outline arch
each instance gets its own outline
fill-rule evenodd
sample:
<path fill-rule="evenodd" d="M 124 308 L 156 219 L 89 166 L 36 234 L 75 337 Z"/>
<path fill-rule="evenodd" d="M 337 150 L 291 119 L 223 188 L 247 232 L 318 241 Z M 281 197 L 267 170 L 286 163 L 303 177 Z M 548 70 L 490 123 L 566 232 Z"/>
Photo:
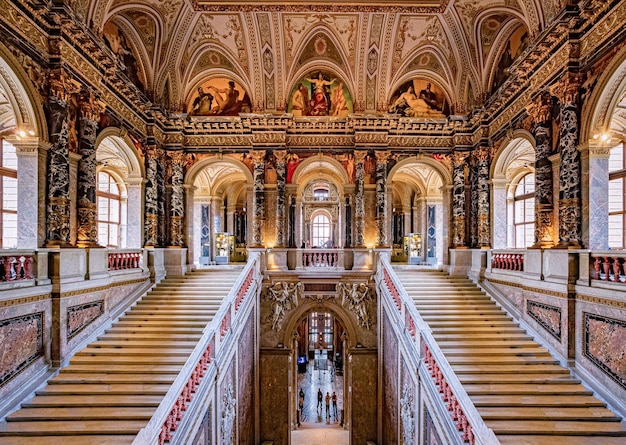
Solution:
<path fill-rule="evenodd" d="M 587 100 L 585 100 L 581 112 L 580 116 L 587 116 L 587 119 L 582 120 L 579 140 L 582 142 L 592 139 L 595 135 L 613 130 L 624 131 L 624 129 L 612 128 L 613 113 L 616 108 L 626 93 L 626 47 L 621 49 L 607 66 L 603 69 L 603 73 L 598 77 L 597 82 Z M 583 88 L 591 86 L 584 85 Z"/>
<path fill-rule="evenodd" d="M 490 178 L 510 178 L 511 174 L 510 169 L 513 162 L 520 161 L 529 165 L 534 165 L 534 160 L 535 142 L 533 136 L 527 131 L 522 129 L 518 129 L 505 139 L 502 144 L 500 150 L 497 152 L 491 165 Z M 532 153 L 528 150 L 531 149 Z"/>
<path fill-rule="evenodd" d="M 226 156 L 224 157 L 214 157 L 203 159 L 195 163 L 187 172 L 185 179 L 185 185 L 193 186 L 202 174 L 206 167 L 219 163 L 223 163 L 236 168 L 241 171 L 247 184 L 253 184 L 253 178 L 252 174 L 246 165 L 242 161 Z"/>
<path fill-rule="evenodd" d="M 141 178 L 145 177 L 144 166 L 142 160 L 142 155 L 138 152 L 127 133 L 126 130 L 115 127 L 107 127 L 98 134 L 95 145 L 96 149 L 96 155 L 98 162 L 102 163 L 109 162 L 114 162 L 118 170 L 124 173 L 127 178 Z"/>
<path fill-rule="evenodd" d="M 429 156 L 420 154 L 414 157 L 409 157 L 395 164 L 388 174 L 388 184 L 392 181 L 395 174 L 404 167 L 415 163 L 427 165 L 437 172 L 440 176 L 442 181 L 442 186 L 452 185 L 452 179 L 451 172 L 441 163 Z"/>
<path fill-rule="evenodd" d="M 346 172 L 340 162 L 333 158 L 325 156 L 321 155 L 310 157 L 301 162 L 295 170 L 293 176 L 292 183 L 298 184 L 298 194 L 301 195 L 308 184 L 311 180 L 323 178 L 332 181 L 338 190 L 342 191 L 344 184 L 348 184 L 350 181 Z"/>
<path fill-rule="evenodd" d="M 453 77 L 451 69 L 447 59 L 440 48 L 434 45 L 423 45 L 416 48 L 409 54 L 403 58 L 404 61 L 395 72 L 400 73 L 405 72 L 398 78 L 392 80 L 390 88 L 388 92 L 388 100 L 399 87 L 407 81 L 420 76 L 432 81 L 438 84 L 446 94 L 446 98 L 450 104 L 455 102 L 450 99 L 454 96 L 451 93 L 452 89 Z M 427 53 L 433 55 L 441 65 L 448 78 L 446 79 L 435 72 L 431 70 L 426 70 L 418 69 L 404 72 L 413 62 L 414 60 Z"/>
<path fill-rule="evenodd" d="M 357 328 L 353 322 L 349 312 L 341 306 L 339 301 L 335 304 L 331 304 L 327 302 L 320 304 L 315 299 L 306 299 L 301 297 L 301 300 L 296 308 L 292 310 L 283 323 L 283 332 L 282 343 L 285 345 L 291 345 L 296 328 L 299 322 L 305 317 L 314 312 L 327 312 L 338 318 L 343 325 L 347 334 L 347 348 L 355 347 L 357 343 Z"/>
<path fill-rule="evenodd" d="M 354 97 L 355 85 L 351 78 L 338 66 L 327 61 L 313 60 L 306 63 L 290 76 L 284 83 L 290 87 L 285 90 L 289 95 L 293 91 L 299 81 L 306 75 L 314 71 L 316 72 L 321 71 L 328 71 L 338 79 L 342 80 L 346 89 L 347 89 L 354 101 Z"/>
<path fill-rule="evenodd" d="M 23 67 L 36 71 L 37 67 L 27 56 L 23 56 L 23 60 L 17 60 L 7 47 L 0 43 L 0 90 L 4 90 L 13 113 L 9 121 L 0 123 L 0 134 L 7 132 L 7 134 L 23 131 L 30 137 L 37 137 L 41 140 L 48 140 L 48 135 L 46 119 L 42 104 L 40 103 L 39 94 L 36 87 Z"/>

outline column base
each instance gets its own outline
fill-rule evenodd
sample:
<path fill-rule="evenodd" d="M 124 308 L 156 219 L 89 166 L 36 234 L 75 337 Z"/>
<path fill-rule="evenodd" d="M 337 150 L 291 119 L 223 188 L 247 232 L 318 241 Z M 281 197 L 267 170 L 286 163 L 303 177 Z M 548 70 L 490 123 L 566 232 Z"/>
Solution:
<path fill-rule="evenodd" d="M 105 247 L 98 244 L 98 242 L 92 241 L 78 241 L 76 245 L 76 247 L 81 248 L 105 248 Z"/>
<path fill-rule="evenodd" d="M 569 241 L 570 242 L 559 242 L 554 248 L 558 249 L 579 250 L 583 248 L 581 243 Z"/>
<path fill-rule="evenodd" d="M 540 242 L 536 242 L 531 246 L 527 248 L 531 249 L 550 249 L 554 247 L 554 243 L 550 241 L 538 241 Z"/>
<path fill-rule="evenodd" d="M 67 241 L 47 241 L 44 247 L 49 248 L 74 248 L 77 247 L 73 244 Z"/>

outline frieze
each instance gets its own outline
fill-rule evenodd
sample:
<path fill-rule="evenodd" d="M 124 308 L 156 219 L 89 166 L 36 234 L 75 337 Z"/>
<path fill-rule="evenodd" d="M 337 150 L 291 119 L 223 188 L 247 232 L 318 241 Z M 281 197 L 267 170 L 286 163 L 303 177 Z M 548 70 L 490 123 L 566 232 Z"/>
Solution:
<path fill-rule="evenodd" d="M 284 145 L 286 141 L 286 133 L 284 132 L 262 131 L 264 132 L 253 132 L 252 137 L 252 143 L 255 145 L 259 145 L 263 144 L 268 145 Z"/>
<path fill-rule="evenodd" d="M 354 137 L 348 135 L 344 136 L 324 135 L 289 135 L 287 138 L 287 145 L 294 147 L 308 147 L 313 146 L 330 147 L 334 146 L 349 147 L 354 146 Z"/>
<path fill-rule="evenodd" d="M 448 148 L 452 148 L 454 145 L 454 139 L 451 137 L 435 137 L 413 136 L 389 136 L 389 147 L 425 147 Z"/>
<path fill-rule="evenodd" d="M 42 54 L 47 54 L 49 49 L 48 46 L 48 39 L 42 30 L 21 12 L 17 10 L 13 4 L 4 0 L 0 0 L 0 10 L 4 11 L 0 17 L 7 23 L 11 25 L 12 30 L 24 37 L 24 40 L 30 43 Z"/>
<path fill-rule="evenodd" d="M 626 301 L 590 296 L 582 294 L 577 294 L 575 299 L 579 300 L 594 304 L 600 304 L 621 309 L 626 309 Z"/>
<path fill-rule="evenodd" d="M 355 133 L 354 140 L 355 144 L 360 145 L 387 145 L 388 140 L 388 136 L 386 132 L 359 132 Z"/>
<path fill-rule="evenodd" d="M 325 1 L 311 2 L 294 2 L 291 4 L 285 4 L 281 2 L 266 2 L 262 6 L 255 2 L 243 2 L 234 4 L 229 2 L 209 2 L 205 0 L 192 0 L 192 7 L 197 11 L 218 13 L 219 12 L 257 12 L 260 10 L 264 12 L 295 13 L 301 13 L 303 9 L 310 12 L 331 13 L 374 13 L 381 12 L 393 14 L 428 14 L 441 13 L 445 11 L 449 1 L 433 2 L 433 6 L 421 6 L 411 5 L 411 2 L 395 2 L 389 5 L 382 3 L 376 4 L 358 5 L 340 2 L 329 2 Z"/>
<path fill-rule="evenodd" d="M 30 304 L 51 299 L 51 294 L 42 294 L 33 296 L 17 298 L 5 300 L 0 300 L 0 308 L 5 308 L 25 304 Z"/>
<path fill-rule="evenodd" d="M 517 283 L 508 282 L 499 280 L 489 279 L 488 282 L 499 285 L 507 286 L 521 289 L 525 291 L 537 293 L 548 296 L 568 299 L 568 294 L 566 293 L 531 287 L 527 286 Z"/>
<path fill-rule="evenodd" d="M 208 146 L 213 147 L 225 147 L 232 146 L 253 148 L 252 137 L 248 135 L 236 136 L 223 136 L 214 135 L 210 136 L 185 136 L 183 141 L 185 146 L 194 147 Z"/>
<path fill-rule="evenodd" d="M 119 282 L 111 283 L 107 285 L 94 287 L 90 288 L 76 290 L 68 292 L 63 292 L 60 294 L 60 298 L 69 298 L 84 294 L 98 292 L 102 291 L 109 290 L 114 287 L 118 287 L 135 284 L 138 284 L 146 282 L 146 279 L 137 279 L 135 280 L 130 280 Z"/>
<path fill-rule="evenodd" d="M 605 14 L 603 18 L 594 26 L 592 30 L 584 35 L 580 42 L 580 51 L 582 60 L 588 57 L 595 57 L 598 49 L 606 42 L 614 38 L 614 34 L 622 29 L 621 25 L 626 19 L 626 8 L 622 7 L 613 7 L 610 14 Z M 601 8 L 594 8 L 594 13 L 598 14 L 606 11 Z M 607 2 L 606 7 L 611 2 Z"/>

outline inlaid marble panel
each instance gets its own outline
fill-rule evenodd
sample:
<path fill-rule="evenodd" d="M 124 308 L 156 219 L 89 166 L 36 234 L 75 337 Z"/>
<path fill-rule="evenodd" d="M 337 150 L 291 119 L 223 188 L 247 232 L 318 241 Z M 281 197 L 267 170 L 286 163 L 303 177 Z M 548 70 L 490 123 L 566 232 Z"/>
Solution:
<path fill-rule="evenodd" d="M 397 410 L 398 402 L 398 342 L 390 320 L 385 312 L 384 318 L 383 337 L 383 371 L 382 375 L 383 383 L 383 419 L 382 432 L 388 443 L 398 443 L 397 430 L 398 432 L 398 414 Z"/>
<path fill-rule="evenodd" d="M 0 386 L 4 385 L 26 368 L 34 361 L 43 354 L 43 321 L 44 315 L 41 313 L 30 314 L 0 321 Z"/>
<path fill-rule="evenodd" d="M 561 309 L 557 307 L 551 306 L 534 301 L 528 300 L 527 303 L 527 314 L 533 319 L 553 336 L 560 341 L 561 339 L 561 320 L 562 316 Z"/>
<path fill-rule="evenodd" d="M 583 354 L 604 372 L 624 388 L 626 388 L 626 361 L 624 358 L 624 345 L 626 345 L 626 322 L 599 315 L 588 313 L 583 313 Z"/>
<path fill-rule="evenodd" d="M 254 394 L 255 390 L 254 379 L 255 372 L 254 365 L 255 354 L 254 333 L 254 322 L 252 312 L 244 324 L 245 327 L 239 339 L 238 352 L 238 392 L 237 401 L 238 405 L 239 443 L 241 445 L 253 445 L 255 437 L 255 416 L 254 405 L 255 401 Z"/>
<path fill-rule="evenodd" d="M 104 301 L 96 301 L 89 303 L 73 306 L 67 308 L 67 340 L 71 339 L 104 313 Z"/>

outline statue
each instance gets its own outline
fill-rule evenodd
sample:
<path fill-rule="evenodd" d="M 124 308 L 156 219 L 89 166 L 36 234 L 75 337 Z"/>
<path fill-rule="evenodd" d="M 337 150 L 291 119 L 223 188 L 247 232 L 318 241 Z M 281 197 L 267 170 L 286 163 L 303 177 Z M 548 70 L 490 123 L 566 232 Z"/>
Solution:
<path fill-rule="evenodd" d="M 342 306 L 348 309 L 356 314 L 359 326 L 368 330 L 370 329 L 370 319 L 367 304 L 372 298 L 369 286 L 365 283 L 356 283 L 348 284 L 340 282 L 336 285 L 336 289 L 342 301 Z"/>
<path fill-rule="evenodd" d="M 286 311 L 298 306 L 298 298 L 301 294 L 305 286 L 300 282 L 297 283 L 277 282 L 276 283 L 268 287 L 266 293 L 266 298 L 272 302 L 272 309 L 265 322 L 272 322 L 272 330 L 279 330 Z"/>

